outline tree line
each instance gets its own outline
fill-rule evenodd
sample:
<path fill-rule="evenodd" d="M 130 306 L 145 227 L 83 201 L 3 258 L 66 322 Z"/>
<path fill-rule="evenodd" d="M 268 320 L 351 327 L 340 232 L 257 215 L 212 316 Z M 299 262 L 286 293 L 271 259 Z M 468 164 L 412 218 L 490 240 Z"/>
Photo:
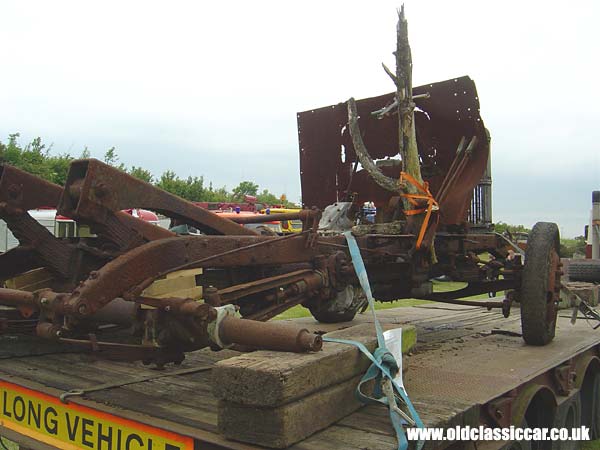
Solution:
<path fill-rule="evenodd" d="M 199 202 L 243 202 L 245 194 L 257 197 L 259 203 L 271 205 L 276 204 L 283 204 L 290 207 L 294 205 L 286 199 L 285 195 L 277 196 L 266 189 L 259 191 L 259 185 L 251 181 L 243 181 L 230 192 L 225 186 L 216 189 L 210 181 L 206 186 L 204 176 L 190 176 L 186 178 L 180 178 L 173 170 L 165 170 L 159 177 L 155 177 L 150 171 L 140 166 L 134 166 L 128 167 L 120 161 L 116 150 L 113 146 L 105 152 L 103 158 L 104 162 L 142 180 L 187 200 Z M 6 163 L 61 186 L 65 184 L 70 162 L 78 158 L 90 158 L 91 154 L 87 146 L 77 158 L 68 152 L 57 154 L 52 153 L 52 145 L 46 146 L 39 137 L 24 145 L 19 144 L 19 133 L 10 134 L 6 143 L 0 141 L 0 163 Z"/>
<path fill-rule="evenodd" d="M 585 254 L 586 244 L 586 240 L 584 236 L 579 236 L 572 239 L 561 237 L 559 253 L 561 257 L 570 258 L 574 257 L 577 254 Z M 494 223 L 494 231 L 515 238 L 520 234 L 529 234 L 532 230 L 522 225 L 512 225 L 501 221 Z"/>

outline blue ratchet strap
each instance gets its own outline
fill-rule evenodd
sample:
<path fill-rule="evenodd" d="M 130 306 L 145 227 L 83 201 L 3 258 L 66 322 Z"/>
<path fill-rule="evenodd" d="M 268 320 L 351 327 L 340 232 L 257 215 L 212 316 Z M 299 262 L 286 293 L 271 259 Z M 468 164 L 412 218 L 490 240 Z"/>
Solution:
<path fill-rule="evenodd" d="M 396 433 L 399 450 L 407 450 L 408 442 L 403 427 L 407 422 L 392 407 L 382 389 L 382 383 L 386 378 L 390 380 L 395 392 L 407 407 L 411 417 L 418 428 L 424 428 L 423 423 L 413 406 L 403 386 L 397 383 L 394 379 L 399 370 L 396 360 L 386 347 L 382 329 L 376 315 L 373 298 L 365 266 L 355 239 L 349 230 L 344 233 L 346 238 L 355 270 L 362 288 L 366 295 L 373 317 L 377 335 L 378 347 L 372 354 L 362 343 L 356 341 L 323 337 L 324 341 L 346 344 L 355 346 L 371 360 L 372 364 L 358 384 L 355 394 L 356 398 L 364 404 L 383 404 L 388 406 L 391 421 Z M 375 379 L 375 386 L 371 395 L 364 394 L 362 390 L 363 384 Z M 418 441 L 416 449 L 420 450 L 423 446 L 423 441 Z"/>

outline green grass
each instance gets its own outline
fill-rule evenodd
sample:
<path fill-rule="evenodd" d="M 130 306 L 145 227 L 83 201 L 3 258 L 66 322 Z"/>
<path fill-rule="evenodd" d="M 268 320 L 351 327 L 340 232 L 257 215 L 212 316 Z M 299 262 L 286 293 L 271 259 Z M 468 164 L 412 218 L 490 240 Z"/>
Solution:
<path fill-rule="evenodd" d="M 430 303 L 436 303 L 430 301 L 411 298 L 406 299 L 402 299 L 390 302 L 375 302 L 375 310 L 382 310 L 400 307 L 407 307 Z M 275 320 L 298 318 L 311 316 L 310 311 L 300 305 L 290 308 L 290 309 L 275 317 Z M 433 280 L 433 288 L 434 292 L 445 292 L 460 289 L 466 286 L 466 283 L 458 282 L 442 282 Z M 473 300 L 488 298 L 487 294 L 482 294 L 466 298 Z"/>
<path fill-rule="evenodd" d="M 600 450 L 600 440 L 595 440 L 593 441 L 581 442 L 580 446 L 580 450 Z"/>

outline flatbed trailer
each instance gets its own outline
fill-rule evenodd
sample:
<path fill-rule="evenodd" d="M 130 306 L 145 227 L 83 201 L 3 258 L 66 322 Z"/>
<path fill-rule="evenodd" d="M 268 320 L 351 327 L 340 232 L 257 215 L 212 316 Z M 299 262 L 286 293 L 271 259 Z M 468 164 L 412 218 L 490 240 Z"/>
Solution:
<path fill-rule="evenodd" d="M 599 405 L 594 399 L 600 392 L 600 331 L 594 331 L 584 319 L 570 324 L 570 310 L 559 311 L 556 340 L 543 347 L 528 346 L 522 341 L 518 308 L 512 309 L 510 318 L 505 319 L 499 311 L 485 311 L 481 307 L 429 304 L 383 310 L 377 313 L 383 324 L 413 324 L 417 329 L 418 342 L 413 352 L 404 358 L 404 381 L 409 395 L 426 426 L 447 428 L 462 425 L 477 426 L 482 423 L 504 426 L 519 424 L 548 427 L 584 423 L 597 433 L 600 420 Z M 26 448 L 37 449 L 60 448 L 166 449 L 255 449 L 260 447 L 227 440 L 217 430 L 218 401 L 212 393 L 210 364 L 238 353 L 228 350 L 213 352 L 206 349 L 189 354 L 182 366 L 157 371 L 139 364 L 98 360 L 86 353 L 66 352 L 42 341 L 32 356 L 31 343 L 6 336 L 0 338 L 0 394 L 4 399 L 0 419 L 0 434 Z M 291 447 L 298 450 L 335 449 L 396 449 L 396 440 L 385 407 L 368 405 Z M 369 314 L 361 314 L 350 324 L 321 324 L 310 318 L 295 320 L 314 330 L 329 331 L 372 320 Z M 469 442 L 427 442 L 426 448 L 473 448 Z M 73 389 L 102 388 L 106 383 L 107 388 L 68 398 L 68 404 L 60 403 L 60 395 Z M 506 442 L 488 442 L 476 448 L 501 448 Z M 547 442 L 536 448 L 550 448 L 551 443 Z M 115 381 L 122 387 L 107 387 Z"/>

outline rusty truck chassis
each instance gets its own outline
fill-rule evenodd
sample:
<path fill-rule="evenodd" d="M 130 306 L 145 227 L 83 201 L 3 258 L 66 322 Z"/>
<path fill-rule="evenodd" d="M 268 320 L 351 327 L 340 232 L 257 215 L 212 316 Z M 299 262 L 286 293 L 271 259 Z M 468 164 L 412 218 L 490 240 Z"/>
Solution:
<path fill-rule="evenodd" d="M 327 321 L 348 320 L 363 306 L 345 238 L 341 233 L 323 233 L 320 224 L 324 205 L 340 199 L 331 197 L 333 190 L 324 189 L 326 199 L 317 198 L 315 181 L 307 179 L 311 163 L 306 153 L 312 144 L 305 142 L 308 127 L 299 117 L 303 197 L 320 206 L 294 213 L 267 215 L 268 220 L 302 220 L 303 232 L 280 237 L 259 235 L 239 223 L 263 220 L 262 216 L 232 220 L 222 217 L 94 159 L 72 161 L 64 188 L 7 165 L 0 166 L 0 214 L 19 242 L 19 246 L 0 255 L 0 280 L 7 280 L 34 269 L 44 267 L 53 275 L 49 287 L 31 292 L 0 287 L 0 304 L 13 308 L 0 310 L 0 330 L 31 332 L 31 318 L 38 336 L 91 349 L 112 358 L 139 359 L 161 365 L 182 360 L 185 352 L 208 346 L 219 348 L 232 345 L 299 351 L 320 349 L 320 336 L 276 323 L 263 323 L 297 304 L 309 308 L 317 319 Z M 376 297 L 380 302 L 412 297 L 436 301 L 501 308 L 507 317 L 522 285 L 523 264 L 518 258 L 507 265 L 511 243 L 502 236 L 489 230 L 473 231 L 462 220 L 475 182 L 481 177 L 481 163 L 471 160 L 457 164 L 436 164 L 443 178 L 459 180 L 446 204 L 441 204 L 438 220 L 429 224 L 422 249 L 415 245 L 417 231 L 411 217 L 403 217 L 399 200 L 381 193 L 364 184 L 369 181 L 357 169 L 357 159 L 340 126 L 336 135 L 345 139 L 349 179 L 343 181 L 350 202 L 363 202 L 370 194 L 378 203 L 378 222 L 399 222 L 402 231 L 388 234 L 360 224 L 354 231 Z M 142 292 L 156 280 L 174 271 L 202 267 L 203 273 L 196 278 L 204 288 L 202 303 L 192 298 L 148 298 Z M 56 207 L 59 213 L 91 228 L 94 237 L 73 239 L 57 238 L 27 213 L 39 207 Z M 204 234 L 199 236 L 180 236 L 121 212 L 129 208 L 146 208 L 195 227 Z M 106 324 L 133 328 L 136 342 L 101 341 L 97 336 Z M 445 274 L 468 285 L 453 292 L 432 292 L 430 278 Z M 508 291 L 503 301 L 466 301 L 459 298 L 498 291 Z M 548 318 L 555 317 L 556 285 L 548 288 Z M 341 301 L 350 309 L 340 316 L 322 313 Z M 423 125 L 424 117 L 417 117 L 417 128 L 422 140 L 432 136 Z M 473 134 L 484 138 L 478 114 L 471 122 Z M 437 84 L 427 86 L 432 98 L 441 89 Z M 479 258 L 484 252 L 495 256 L 493 263 Z M 552 275 L 559 269 L 555 260 L 551 268 Z M 454 150 L 457 141 L 448 138 Z M 474 175 L 467 170 L 477 165 Z M 467 173 L 456 173 L 457 166 Z M 15 318 L 15 308 L 22 317 Z"/>

